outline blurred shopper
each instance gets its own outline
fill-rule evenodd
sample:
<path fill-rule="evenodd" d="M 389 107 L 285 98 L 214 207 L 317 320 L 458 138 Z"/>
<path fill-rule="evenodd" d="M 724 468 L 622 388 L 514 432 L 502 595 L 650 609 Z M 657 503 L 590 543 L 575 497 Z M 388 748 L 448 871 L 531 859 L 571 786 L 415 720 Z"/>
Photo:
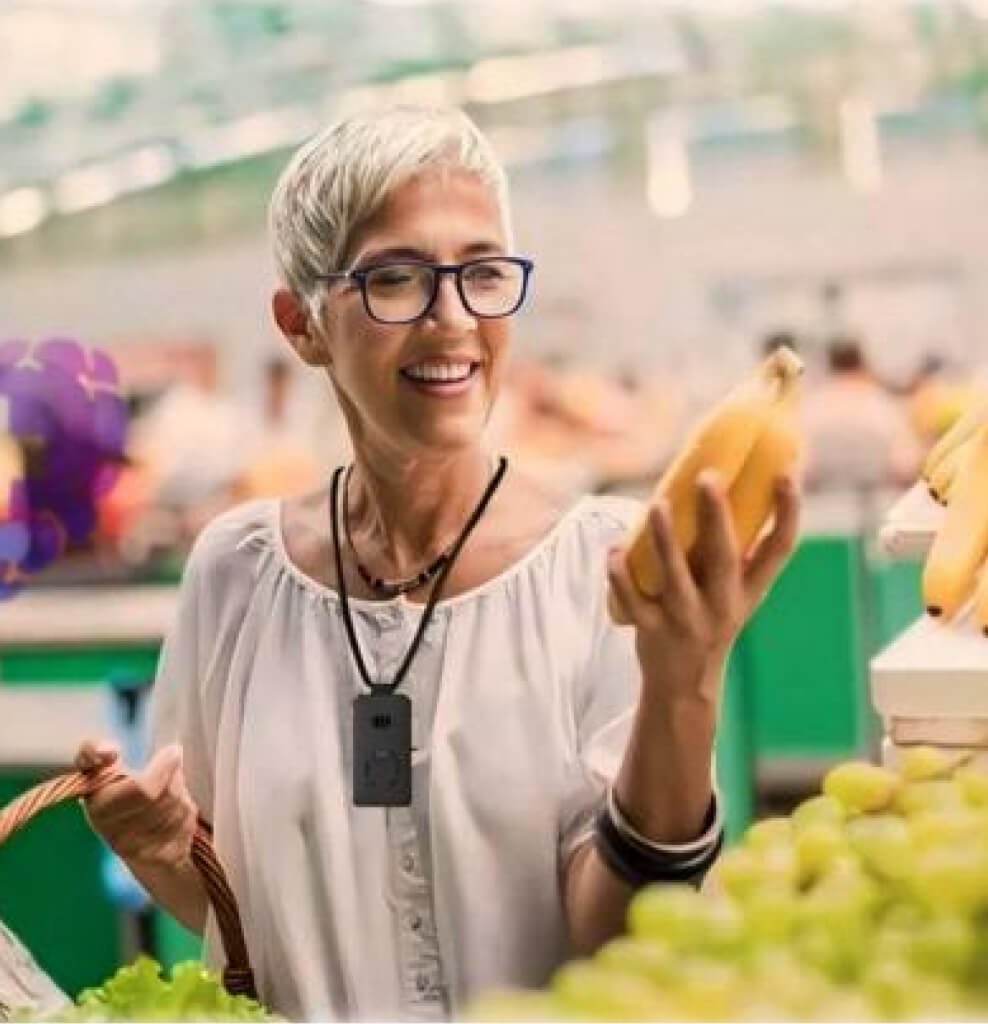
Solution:
<path fill-rule="evenodd" d="M 921 453 L 902 405 L 882 388 L 870 371 L 860 342 L 852 336 L 844 335 L 832 340 L 827 350 L 827 377 L 805 397 L 804 410 L 807 445 L 806 483 L 813 489 L 870 489 L 907 485 L 915 479 Z"/>
<path fill-rule="evenodd" d="M 719 851 L 722 825 L 710 774 L 724 664 L 735 635 L 777 572 L 795 537 L 798 501 L 792 481 L 779 481 L 775 526 L 744 565 L 734 546 L 726 497 L 714 478 L 699 487 L 700 540 L 689 563 L 661 512 L 652 519 L 667 584 L 660 599 L 648 599 L 632 582 L 615 547 L 642 510 L 631 500 L 588 496 L 565 508 L 490 446 L 485 432 L 511 350 L 512 315 L 523 306 L 532 262 L 514 250 L 503 170 L 473 122 L 457 111 L 402 108 L 349 117 L 305 145 L 282 174 L 272 202 L 271 222 L 282 283 L 272 299 L 275 318 L 294 351 L 332 384 L 346 419 L 355 457 L 316 492 L 295 499 L 250 501 L 219 517 L 200 536 L 187 568 L 176 625 L 166 641 L 153 697 L 157 753 L 147 767 L 88 800 L 89 819 L 166 908 L 196 931 L 206 927 L 208 956 L 219 958 L 215 928 L 189 854 L 197 807 L 210 822 L 239 903 L 262 1000 L 290 1019 L 440 1019 L 459 1014 L 471 995 L 497 985 L 539 985 L 574 951 L 589 952 L 623 929 L 629 898 L 645 882 L 701 878 Z M 87 743 L 78 762 L 91 771 L 114 764 L 114 751 Z M 617 628 L 606 611 L 606 579 L 633 627 Z"/>
<path fill-rule="evenodd" d="M 984 384 L 975 380 L 971 374 L 964 374 L 951 367 L 944 358 L 935 353 L 929 353 L 922 362 L 906 391 L 910 421 L 916 434 L 924 445 L 928 446 L 944 433 L 984 391 Z"/>
<path fill-rule="evenodd" d="M 236 484 L 247 467 L 259 433 L 257 424 L 238 403 L 220 391 L 215 365 L 203 366 L 198 377 L 178 382 L 164 392 L 132 426 L 128 452 L 140 467 L 151 493 L 151 503 L 160 513 L 176 518 L 179 543 L 189 543 L 209 520 L 236 500 Z"/>
<path fill-rule="evenodd" d="M 292 414 L 293 384 L 291 365 L 284 359 L 271 359 L 264 366 L 263 423 L 249 459 L 249 464 L 237 483 L 238 495 L 245 499 L 298 494 L 317 486 L 322 476 L 319 463 L 313 452 L 314 438 L 306 434 Z"/>

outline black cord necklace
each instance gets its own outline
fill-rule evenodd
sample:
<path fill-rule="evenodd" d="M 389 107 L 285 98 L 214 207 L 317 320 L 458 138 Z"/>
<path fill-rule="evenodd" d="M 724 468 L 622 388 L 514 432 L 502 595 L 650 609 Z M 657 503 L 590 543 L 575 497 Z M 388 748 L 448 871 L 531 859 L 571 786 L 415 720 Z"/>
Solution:
<path fill-rule="evenodd" d="M 361 678 L 371 692 L 355 697 L 353 705 L 353 797 L 356 806 L 408 806 L 411 802 L 411 702 L 407 695 L 395 692 L 407 673 L 423 637 L 450 571 L 466 541 L 486 510 L 507 469 L 507 460 L 501 456 L 496 470 L 476 507 L 451 547 L 432 587 L 411 644 L 391 683 L 376 682 L 371 679 L 362 655 L 351 615 L 343 569 L 339 522 L 339 493 L 343 467 L 338 467 L 333 474 L 330 499 L 331 523 L 337 580 L 341 608 L 347 639 Z"/>
<path fill-rule="evenodd" d="M 349 485 L 353 464 L 351 463 L 346 470 L 343 486 L 343 520 L 344 534 L 358 572 L 365 584 L 381 597 L 391 599 L 424 586 L 438 574 L 449 559 L 456 540 L 449 545 L 424 569 L 403 579 L 391 581 L 373 575 L 361 562 L 351 535 L 348 502 Z"/>

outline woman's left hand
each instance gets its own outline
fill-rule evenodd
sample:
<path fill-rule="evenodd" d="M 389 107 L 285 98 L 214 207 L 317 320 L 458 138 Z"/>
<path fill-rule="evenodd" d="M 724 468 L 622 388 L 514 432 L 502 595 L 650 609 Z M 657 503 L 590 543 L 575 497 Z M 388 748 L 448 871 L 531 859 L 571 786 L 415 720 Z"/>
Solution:
<path fill-rule="evenodd" d="M 642 694 L 667 706 L 681 698 L 717 706 L 724 663 L 735 637 L 768 589 L 792 549 L 797 535 L 800 503 L 796 482 L 790 477 L 781 477 L 776 484 L 773 525 L 746 557 L 740 551 L 723 485 L 715 473 L 704 473 L 697 482 L 697 543 L 688 558 L 674 536 L 667 502 L 661 500 L 650 509 L 649 520 L 662 568 L 664 587 L 659 598 L 649 598 L 638 589 L 618 548 L 609 552 L 608 575 L 613 594 L 627 621 L 636 628 L 636 644 L 645 690 Z"/>

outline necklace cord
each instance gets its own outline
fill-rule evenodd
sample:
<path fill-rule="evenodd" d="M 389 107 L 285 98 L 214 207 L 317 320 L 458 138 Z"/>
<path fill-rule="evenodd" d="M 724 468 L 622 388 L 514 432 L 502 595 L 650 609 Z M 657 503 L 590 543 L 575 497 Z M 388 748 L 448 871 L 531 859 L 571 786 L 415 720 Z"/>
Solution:
<path fill-rule="evenodd" d="M 396 581 L 390 581 L 374 576 L 361 562 L 351 534 L 348 503 L 349 485 L 353 467 L 352 463 L 347 467 L 343 480 L 342 508 L 343 534 L 348 546 L 353 555 L 356 568 L 364 582 L 377 593 L 388 598 L 396 597 L 426 584 L 434 578 L 448 559 L 455 539 L 423 570 Z"/>
<path fill-rule="evenodd" d="M 372 682 L 362 655 L 352 619 L 342 562 L 342 549 L 339 533 L 339 501 L 340 481 L 345 467 L 337 467 L 333 474 L 330 499 L 331 509 L 330 517 L 340 601 L 348 641 L 363 682 L 373 692 L 393 693 L 402 682 L 417 651 L 440 596 L 444 584 L 463 546 L 486 510 L 507 469 L 507 459 L 501 455 L 496 471 L 489 482 L 480 500 L 449 551 L 449 555 L 431 589 L 415 635 L 394 679 L 390 684 Z"/>

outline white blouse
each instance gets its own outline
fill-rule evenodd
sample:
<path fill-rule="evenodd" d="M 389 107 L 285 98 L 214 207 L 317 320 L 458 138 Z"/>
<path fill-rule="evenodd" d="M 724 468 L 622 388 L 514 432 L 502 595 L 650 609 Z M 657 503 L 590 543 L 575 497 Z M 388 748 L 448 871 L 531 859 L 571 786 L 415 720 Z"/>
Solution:
<path fill-rule="evenodd" d="M 569 955 L 560 873 L 567 856 L 591 835 L 593 816 L 622 757 L 640 681 L 631 630 L 613 627 L 605 609 L 605 555 L 639 513 L 638 503 L 620 497 L 582 497 L 529 553 L 490 582 L 439 604 L 402 688 L 413 705 L 413 803 L 408 809 L 359 808 L 351 801 L 351 703 L 364 688 L 348 647 L 337 593 L 305 575 L 289 559 L 282 539 L 279 500 L 251 501 L 220 516 L 200 535 L 187 566 L 178 616 L 163 648 L 152 706 L 154 746 L 181 742 L 190 792 L 214 828 L 216 844 L 239 903 L 261 999 L 289 1019 L 444 1019 L 461 1011 L 466 1000 L 495 985 L 540 986 Z M 385 602 L 351 600 L 354 624 L 370 674 L 390 682 L 411 640 L 422 607 L 400 598 Z M 223 962 L 214 920 L 207 926 L 207 959 Z"/>

